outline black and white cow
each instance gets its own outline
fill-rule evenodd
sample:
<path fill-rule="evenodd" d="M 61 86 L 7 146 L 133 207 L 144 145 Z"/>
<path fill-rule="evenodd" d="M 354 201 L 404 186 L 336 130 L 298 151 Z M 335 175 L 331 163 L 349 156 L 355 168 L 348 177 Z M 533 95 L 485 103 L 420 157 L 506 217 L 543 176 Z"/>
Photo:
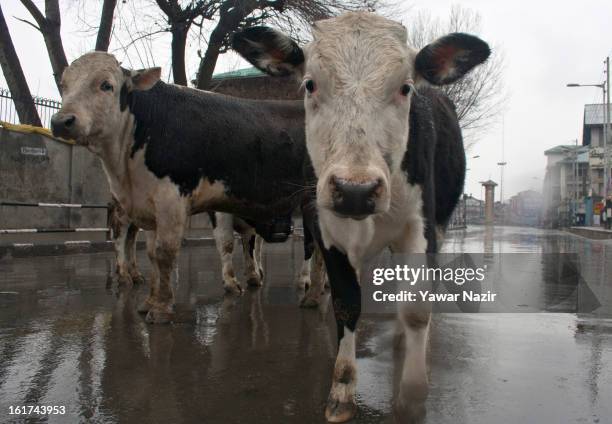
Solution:
<path fill-rule="evenodd" d="M 235 294 L 240 294 L 243 290 L 236 276 L 233 265 L 234 231 L 240 235 L 244 258 L 244 272 L 246 285 L 252 287 L 261 286 L 263 282 L 262 250 L 263 238 L 256 234 L 255 228 L 241 219 L 230 214 L 219 212 L 208 212 L 213 229 L 213 236 L 221 262 L 222 277 L 224 290 L 228 293 Z M 115 272 L 117 283 L 122 287 L 130 287 L 134 284 L 144 283 L 145 279 L 138 269 L 135 252 L 136 248 L 136 240 L 139 229 L 129 218 L 117 200 L 113 198 L 108 207 L 108 221 L 116 256 L 116 268 Z M 308 269 L 307 275 L 299 277 L 310 283 L 310 257 L 306 256 L 303 267 Z M 305 254 L 312 256 L 312 252 L 308 249 Z"/>
<path fill-rule="evenodd" d="M 234 36 L 233 47 L 255 66 L 272 75 L 296 74 L 305 87 L 306 139 L 308 152 L 316 177 L 316 205 L 319 229 L 318 233 L 329 278 L 337 326 L 339 347 L 326 412 L 328 421 L 341 422 L 350 419 L 355 413 L 356 364 L 355 359 L 355 332 L 361 309 L 361 291 L 358 279 L 362 263 L 387 247 L 398 253 L 437 252 L 437 232 L 444 229 L 463 189 L 465 170 L 465 155 L 455 107 L 446 96 L 428 85 L 450 84 L 487 59 L 490 53 L 488 45 L 474 36 L 458 33 L 448 35 L 417 51 L 407 45 L 406 29 L 400 24 L 374 14 L 357 12 L 318 22 L 313 26 L 313 41 L 303 48 L 286 36 L 270 28 L 260 27 L 248 29 Z M 427 392 L 426 350 L 431 312 L 426 308 L 419 310 L 405 309 L 401 315 L 406 351 L 401 390 L 422 394 Z"/>
<path fill-rule="evenodd" d="M 76 59 L 65 71 L 62 78 L 62 108 L 52 119 L 53 135 L 71 138 L 100 157 L 113 195 L 132 224 L 146 230 L 147 252 L 152 264 L 151 290 L 141 309 L 147 312 L 147 321 L 157 323 L 172 321 L 174 298 L 170 278 L 188 218 L 192 214 L 207 211 L 217 211 L 231 213 L 258 224 L 289 215 L 307 201 L 308 188 L 304 183 L 304 164 L 306 156 L 304 137 L 304 111 L 302 102 L 263 101 L 240 99 L 160 82 L 160 68 L 132 71 L 123 69 L 112 54 L 93 52 Z M 312 293 L 320 291 L 322 284 L 313 282 Z"/>

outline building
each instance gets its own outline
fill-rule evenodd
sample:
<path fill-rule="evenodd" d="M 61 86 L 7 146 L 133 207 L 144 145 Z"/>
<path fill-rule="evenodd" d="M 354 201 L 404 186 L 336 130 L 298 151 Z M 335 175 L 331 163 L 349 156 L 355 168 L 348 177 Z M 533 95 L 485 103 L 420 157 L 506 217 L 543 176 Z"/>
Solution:
<path fill-rule="evenodd" d="M 547 162 L 543 188 L 543 208 L 544 212 L 543 221 L 545 227 L 554 227 L 584 224 L 586 212 L 585 198 L 589 196 L 590 189 L 589 184 L 589 146 L 565 145 L 559 145 L 545 151 Z"/>
<path fill-rule="evenodd" d="M 588 104 L 584 107 L 583 130 L 583 146 L 588 146 L 590 150 L 589 160 L 590 176 L 590 189 L 595 202 L 599 201 L 605 196 L 604 189 L 604 144 L 603 140 L 604 108 L 604 104 Z M 610 141 L 607 142 L 609 156 L 611 150 Z M 608 134 L 608 140 L 610 140 L 610 134 Z M 607 175 L 610 176 L 610 170 Z"/>
<path fill-rule="evenodd" d="M 484 223 L 485 209 L 485 202 L 481 200 L 474 197 L 470 194 L 464 196 L 465 205 L 465 209 L 466 223 L 474 225 L 477 224 L 479 225 Z"/>
<path fill-rule="evenodd" d="M 526 190 L 518 193 L 510 198 L 509 203 L 509 210 L 508 223 L 525 226 L 539 226 L 541 220 L 543 199 L 541 193 L 533 190 Z"/>

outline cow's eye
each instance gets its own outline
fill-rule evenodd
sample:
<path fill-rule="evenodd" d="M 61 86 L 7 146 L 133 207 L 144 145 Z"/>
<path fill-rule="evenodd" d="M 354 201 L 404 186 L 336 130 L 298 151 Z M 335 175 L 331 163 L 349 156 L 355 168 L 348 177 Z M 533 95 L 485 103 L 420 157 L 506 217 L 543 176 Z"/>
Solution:
<path fill-rule="evenodd" d="M 104 81 L 100 86 L 100 90 L 105 91 L 113 91 L 113 87 L 108 81 Z"/>
<path fill-rule="evenodd" d="M 306 90 L 310 93 L 313 93 L 316 89 L 316 87 L 314 81 L 311 79 L 309 79 L 304 82 L 304 86 Z"/>
<path fill-rule="evenodd" d="M 407 95 L 411 92 L 412 88 L 410 84 L 403 84 L 401 87 L 400 91 L 403 96 L 409 96 Z"/>

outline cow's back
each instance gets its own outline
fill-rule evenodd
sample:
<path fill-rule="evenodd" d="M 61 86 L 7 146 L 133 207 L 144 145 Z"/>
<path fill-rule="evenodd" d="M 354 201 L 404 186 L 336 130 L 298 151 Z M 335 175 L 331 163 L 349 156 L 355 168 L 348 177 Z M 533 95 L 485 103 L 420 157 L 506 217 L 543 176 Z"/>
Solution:
<path fill-rule="evenodd" d="M 145 147 L 145 165 L 159 178 L 168 177 L 178 185 L 182 194 L 187 195 L 195 189 L 202 178 L 206 178 L 211 182 L 222 181 L 227 188 L 227 194 L 243 203 L 246 209 L 278 209 L 279 213 L 298 204 L 292 194 L 298 191 L 303 180 L 302 169 L 306 152 L 304 137 L 304 112 L 302 102 L 279 102 L 244 100 L 217 94 L 160 83 L 150 90 L 133 93 L 129 101 L 130 109 L 136 118 L 135 140 L 132 150 L 132 156 Z"/>

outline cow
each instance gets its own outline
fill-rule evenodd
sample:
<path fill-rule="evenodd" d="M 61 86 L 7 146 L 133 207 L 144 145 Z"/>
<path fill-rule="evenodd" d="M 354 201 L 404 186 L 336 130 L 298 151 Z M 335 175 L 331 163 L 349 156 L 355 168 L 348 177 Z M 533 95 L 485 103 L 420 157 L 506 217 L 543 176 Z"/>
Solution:
<path fill-rule="evenodd" d="M 351 419 L 356 412 L 355 393 L 357 372 L 355 358 L 355 332 L 361 309 L 360 270 L 365 261 L 387 248 L 398 253 L 422 253 L 438 251 L 438 236 L 445 228 L 463 189 L 465 173 L 465 154 L 458 119 L 453 104 L 436 86 L 453 83 L 489 57 L 491 51 L 485 42 L 472 35 L 455 33 L 444 36 L 418 51 L 407 45 L 407 28 L 396 22 L 367 12 L 350 12 L 340 16 L 316 22 L 313 27 L 313 40 L 303 48 L 286 35 L 268 27 L 254 27 L 235 34 L 232 47 L 257 68 L 273 76 L 295 74 L 304 86 L 305 124 L 307 150 L 316 178 L 316 211 L 319 227 L 314 229 L 322 251 L 329 279 L 337 326 L 338 350 L 325 414 L 329 422 L 341 422 Z M 401 317 L 406 350 L 406 361 L 402 376 L 402 390 L 422 394 L 427 392 L 426 348 L 430 322 L 430 309 L 404 309 Z"/>
<path fill-rule="evenodd" d="M 230 214 L 218 212 L 208 212 L 213 229 L 213 237 L 221 260 L 223 287 L 226 293 L 241 294 L 243 289 L 236 277 L 233 266 L 234 230 L 239 234 L 242 242 L 245 266 L 244 273 L 247 286 L 255 287 L 263 285 L 263 269 L 261 260 L 263 239 L 256 232 L 254 228 L 243 220 Z M 109 225 L 111 239 L 115 248 L 116 266 L 115 274 L 118 285 L 127 287 L 144 283 L 145 279 L 138 269 L 135 256 L 136 240 L 139 229 L 129 218 L 117 200 L 113 198 L 108 207 L 107 221 Z M 305 257 L 304 264 L 310 264 L 309 257 Z M 310 281 L 310 267 L 306 278 Z M 313 255 L 308 250 L 305 255 Z"/>
<path fill-rule="evenodd" d="M 161 69 L 157 67 L 140 70 L 129 70 L 122 67 L 113 55 L 102 52 L 90 52 L 75 60 L 64 72 L 61 79 L 62 107 L 52 118 L 51 126 L 54 136 L 74 139 L 77 145 L 84 146 L 100 158 L 110 186 L 111 193 L 125 211 L 130 223 L 145 230 L 148 256 L 152 264 L 152 275 L 149 294 L 139 308 L 149 323 L 167 323 L 174 319 L 174 296 L 170 279 L 188 218 L 192 214 L 208 211 L 232 213 L 255 223 L 265 223 L 280 217 L 286 217 L 307 202 L 310 187 L 304 184 L 307 169 L 305 165 L 304 110 L 302 101 L 284 102 L 241 99 L 160 82 Z M 322 283 L 313 283 L 307 294 L 316 286 L 320 290 Z M 309 220 L 308 214 L 304 214 L 305 223 Z M 264 226 L 264 231 L 274 227 Z"/>

